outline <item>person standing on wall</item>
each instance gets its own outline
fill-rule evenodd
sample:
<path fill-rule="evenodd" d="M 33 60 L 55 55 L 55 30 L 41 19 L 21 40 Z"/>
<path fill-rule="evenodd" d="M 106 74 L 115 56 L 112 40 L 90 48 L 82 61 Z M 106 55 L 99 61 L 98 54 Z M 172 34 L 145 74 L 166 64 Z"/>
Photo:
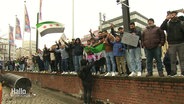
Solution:
<path fill-rule="evenodd" d="M 160 77 L 164 77 L 163 70 L 162 62 L 161 58 L 162 54 L 162 50 L 161 48 L 165 43 L 165 35 L 164 31 L 159 28 L 161 27 L 157 27 L 154 23 L 154 19 L 150 18 L 149 20 L 148 18 L 148 25 L 144 31 L 143 30 L 142 39 L 142 43 L 143 47 L 145 50 L 147 61 L 147 72 L 148 72 L 146 76 L 147 77 L 153 76 L 153 58 L 155 58 L 157 65 L 157 67 L 158 73 Z"/>
<path fill-rule="evenodd" d="M 183 56 L 184 52 L 184 18 L 183 16 L 177 17 L 178 12 L 176 11 L 171 11 L 173 12 L 168 12 L 168 13 L 165 20 L 163 22 L 160 27 L 162 28 L 160 29 L 166 30 L 167 34 L 167 39 L 169 46 L 169 48 L 168 49 L 171 62 L 171 76 L 176 76 L 177 74 L 176 67 L 177 69 L 176 65 L 177 59 L 177 54 L 178 52 L 178 56 L 181 69 L 181 74 L 183 77 L 184 73 L 184 54 Z M 184 10 L 180 11 L 183 13 L 184 13 Z"/>

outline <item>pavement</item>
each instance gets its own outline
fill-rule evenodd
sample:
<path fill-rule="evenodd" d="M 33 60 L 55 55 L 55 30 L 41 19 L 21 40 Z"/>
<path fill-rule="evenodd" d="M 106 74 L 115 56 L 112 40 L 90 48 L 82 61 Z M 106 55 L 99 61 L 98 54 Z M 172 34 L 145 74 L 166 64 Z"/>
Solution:
<path fill-rule="evenodd" d="M 32 93 L 23 96 L 13 95 L 11 92 L 10 88 L 5 86 L 3 86 L 3 93 L 2 104 L 83 104 L 83 101 L 81 99 L 73 97 L 69 95 L 65 94 L 61 92 L 56 91 L 48 89 L 42 88 L 36 85 L 33 85 L 31 92 Z"/>

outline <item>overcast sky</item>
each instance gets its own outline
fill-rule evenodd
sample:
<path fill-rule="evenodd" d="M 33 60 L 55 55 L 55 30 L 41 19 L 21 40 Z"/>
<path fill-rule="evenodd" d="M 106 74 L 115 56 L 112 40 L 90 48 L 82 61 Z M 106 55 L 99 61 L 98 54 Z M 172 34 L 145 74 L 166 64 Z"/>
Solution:
<path fill-rule="evenodd" d="M 75 15 L 74 18 L 74 28 L 75 38 L 80 37 L 82 37 L 87 34 L 90 28 L 93 30 L 97 30 L 99 25 L 99 12 L 106 15 L 106 20 L 108 20 L 116 17 L 122 15 L 122 12 L 121 5 L 117 5 L 116 0 L 74 0 Z M 140 13 L 149 18 L 154 18 L 155 20 L 155 24 L 159 26 L 165 18 L 166 14 L 166 12 L 170 10 L 174 10 L 183 8 L 184 0 L 129 0 L 130 9 L 130 13 L 132 11 L 136 11 Z M 42 9 L 42 21 L 52 20 L 53 21 L 57 21 L 63 23 L 65 26 L 65 33 L 68 38 L 72 38 L 72 0 L 43 0 Z M 22 34 L 23 34 L 24 8 L 24 0 L 0 0 L 0 14 L 1 12 L 0 21 L 0 36 L 8 33 L 8 24 L 12 25 L 13 27 L 15 24 L 15 14 L 20 20 L 20 22 L 22 30 Z M 33 27 L 35 27 L 36 23 L 36 15 L 39 10 L 39 0 L 27 0 L 26 3 L 31 25 Z M 43 47 L 43 44 L 48 44 L 46 45 L 50 46 L 50 44 L 54 44 L 54 41 L 59 39 L 60 35 L 61 34 L 49 34 L 47 35 L 39 38 L 39 47 Z M 35 41 L 35 29 L 33 29 L 31 33 L 33 41 L 34 39 Z M 25 33 L 25 39 L 29 34 Z M 180 14 L 178 15 L 182 15 L 184 14 Z"/>

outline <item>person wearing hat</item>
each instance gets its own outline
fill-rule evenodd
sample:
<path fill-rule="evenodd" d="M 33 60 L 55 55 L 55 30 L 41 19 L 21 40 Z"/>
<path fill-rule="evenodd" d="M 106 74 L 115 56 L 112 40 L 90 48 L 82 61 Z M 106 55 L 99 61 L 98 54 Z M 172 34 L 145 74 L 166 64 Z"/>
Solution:
<path fill-rule="evenodd" d="M 169 49 L 169 54 L 171 62 L 171 76 L 176 76 L 177 74 L 176 67 L 176 63 L 177 59 L 176 56 L 178 52 L 179 61 L 181 68 L 181 75 L 184 75 L 184 55 L 183 57 L 184 49 L 184 24 L 182 20 L 178 18 L 177 14 L 179 13 L 176 11 L 172 11 L 168 14 L 167 14 L 166 18 L 163 22 L 160 27 L 167 32 L 167 39 L 169 46 L 168 51 Z"/>
<path fill-rule="evenodd" d="M 143 31 L 141 39 L 142 41 L 142 45 L 145 50 L 146 55 L 147 71 L 148 72 L 146 76 L 147 77 L 153 76 L 153 57 L 156 60 L 158 73 L 160 77 L 164 77 L 163 71 L 163 67 L 161 58 L 162 54 L 162 50 L 161 48 L 165 43 L 165 35 L 164 31 L 159 28 L 161 27 L 157 27 L 154 23 L 154 19 L 151 18 L 147 20 L 148 24 L 148 25 L 144 31 Z"/>

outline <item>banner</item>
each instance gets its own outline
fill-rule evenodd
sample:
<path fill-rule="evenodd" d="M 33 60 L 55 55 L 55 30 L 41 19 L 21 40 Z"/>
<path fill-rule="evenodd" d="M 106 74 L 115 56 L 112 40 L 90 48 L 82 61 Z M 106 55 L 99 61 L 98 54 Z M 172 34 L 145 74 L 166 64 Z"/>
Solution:
<path fill-rule="evenodd" d="M 122 43 L 136 47 L 137 47 L 139 39 L 139 36 L 135 35 L 133 35 L 130 33 L 125 32 L 123 35 L 122 39 Z"/>
<path fill-rule="evenodd" d="M 15 39 L 20 40 L 22 39 L 21 33 L 20 22 L 18 18 L 16 16 L 16 27 L 15 31 L 16 29 L 15 35 Z"/>
<path fill-rule="evenodd" d="M 13 31 L 13 27 L 9 25 L 9 44 L 14 45 L 14 40 Z"/>
<path fill-rule="evenodd" d="M 31 31 L 30 24 L 29 15 L 28 14 L 26 4 L 25 6 L 25 10 L 24 14 L 25 12 L 24 16 L 25 22 L 24 31 L 26 32 L 30 32 Z"/>

